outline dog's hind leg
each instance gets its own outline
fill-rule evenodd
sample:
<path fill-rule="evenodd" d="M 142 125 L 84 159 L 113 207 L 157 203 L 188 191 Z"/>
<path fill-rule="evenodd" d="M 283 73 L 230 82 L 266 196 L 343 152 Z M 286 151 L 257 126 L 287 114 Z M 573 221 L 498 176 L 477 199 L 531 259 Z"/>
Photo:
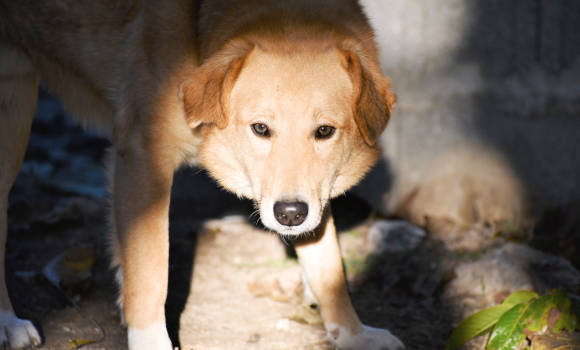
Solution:
<path fill-rule="evenodd" d="M 36 109 L 37 99 L 38 78 L 26 56 L 14 48 L 3 46 L 0 42 L 0 348 L 3 345 L 9 349 L 16 349 L 32 347 L 41 344 L 41 339 L 37 331 L 30 321 L 20 319 L 15 316 L 8 294 L 5 281 L 5 248 L 7 236 L 7 217 L 8 195 L 22 163 L 29 137 L 31 122 Z"/>

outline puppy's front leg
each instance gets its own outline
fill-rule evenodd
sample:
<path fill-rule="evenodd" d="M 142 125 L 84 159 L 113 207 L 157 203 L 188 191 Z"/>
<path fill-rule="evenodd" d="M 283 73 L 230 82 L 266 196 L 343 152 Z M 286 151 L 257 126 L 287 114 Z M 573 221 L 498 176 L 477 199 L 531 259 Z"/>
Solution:
<path fill-rule="evenodd" d="M 338 349 L 360 349 L 371 350 L 386 349 L 390 350 L 399 349 L 404 349 L 402 342 L 388 331 L 383 329 L 378 329 L 366 326 L 361 323 L 353 307 L 347 291 L 341 256 L 332 215 L 328 211 L 314 239 L 305 239 L 295 242 L 296 251 L 311 289 L 319 304 L 320 310 L 329 339 Z"/>
<path fill-rule="evenodd" d="M 127 324 L 129 349 L 134 350 L 164 350 L 173 349 L 166 330 L 164 307 L 167 293 L 168 277 L 168 254 L 169 250 L 168 227 L 168 218 L 170 195 L 174 167 L 166 165 L 167 160 L 154 153 L 160 150 L 159 145 L 152 144 L 149 140 L 143 140 L 140 134 L 116 149 L 114 156 L 113 189 L 113 217 L 116 234 L 116 253 L 122 276 L 121 298 L 125 320 Z"/>

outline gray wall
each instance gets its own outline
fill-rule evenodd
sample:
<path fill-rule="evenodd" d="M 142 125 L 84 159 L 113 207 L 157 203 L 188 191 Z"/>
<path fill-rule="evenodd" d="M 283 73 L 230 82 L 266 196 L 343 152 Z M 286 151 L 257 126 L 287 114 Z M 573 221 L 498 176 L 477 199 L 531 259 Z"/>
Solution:
<path fill-rule="evenodd" d="M 437 176 L 451 159 L 452 169 L 477 176 L 499 176 L 493 172 L 486 174 L 490 162 L 501 168 L 506 177 L 512 176 L 523 186 L 525 199 L 538 215 L 546 208 L 580 201 L 580 0 L 361 0 L 376 31 L 384 73 L 391 78 L 399 99 L 394 116 L 381 140 L 386 159 L 360 188 L 384 211 L 393 211 L 414 188 Z M 380 194 L 369 189 L 377 186 L 385 190 Z M 520 196 L 515 189 L 509 196 Z M 483 185 L 480 191 L 490 190 Z"/>

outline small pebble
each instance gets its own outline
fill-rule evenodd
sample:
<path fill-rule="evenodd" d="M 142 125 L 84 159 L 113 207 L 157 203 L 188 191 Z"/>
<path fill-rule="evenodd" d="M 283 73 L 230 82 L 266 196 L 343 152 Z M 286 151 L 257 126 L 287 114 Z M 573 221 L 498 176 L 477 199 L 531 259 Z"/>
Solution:
<path fill-rule="evenodd" d="M 284 318 L 277 321 L 276 328 L 278 330 L 288 331 L 290 328 L 290 320 L 285 318 Z"/>
<path fill-rule="evenodd" d="M 257 333 L 254 333 L 248 338 L 247 343 L 251 344 L 258 343 L 260 341 L 261 337 L 261 335 Z"/>
<path fill-rule="evenodd" d="M 370 228 L 367 235 L 367 243 L 369 251 L 376 255 L 380 255 L 386 253 L 402 253 L 410 251 L 414 249 L 421 243 L 425 236 L 425 231 L 418 227 L 412 225 L 406 221 L 398 220 L 378 220 Z"/>

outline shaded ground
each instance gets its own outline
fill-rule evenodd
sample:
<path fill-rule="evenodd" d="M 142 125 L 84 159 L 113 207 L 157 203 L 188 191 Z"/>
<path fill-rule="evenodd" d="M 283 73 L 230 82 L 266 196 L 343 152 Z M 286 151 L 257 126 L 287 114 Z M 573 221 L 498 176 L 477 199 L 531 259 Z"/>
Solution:
<path fill-rule="evenodd" d="M 107 260 L 106 199 L 103 174 L 100 169 L 107 141 L 94 135 L 86 134 L 66 119 L 60 107 L 51 97 L 41 92 L 40 111 L 33 127 L 33 135 L 24 167 L 10 196 L 7 277 L 12 300 L 19 316 L 33 320 L 43 333 L 45 349 L 66 349 L 72 339 L 98 339 L 101 333 L 91 319 L 104 329 L 104 340 L 84 347 L 88 349 L 125 349 L 126 336 L 115 304 L 116 290 Z M 185 349 L 329 349 L 316 316 L 302 314 L 299 266 L 286 253 L 291 250 L 276 237 L 246 222 L 253 210 L 251 203 L 240 201 L 219 189 L 202 172 L 181 171 L 177 174 L 171 210 L 171 244 L 170 283 L 167 307 L 167 321 L 173 342 Z M 495 238 L 485 230 L 446 237 L 428 236 L 418 247 L 398 252 L 385 252 L 369 257 L 375 247 L 368 245 L 367 230 L 374 220 L 367 205 L 356 197 L 348 196 L 333 202 L 354 303 L 363 321 L 374 326 L 387 328 L 402 339 L 409 349 L 441 349 L 454 324 L 467 312 L 488 305 L 490 301 L 478 294 L 453 295 L 446 289 L 455 278 L 455 268 L 463 263 L 481 260 L 486 252 L 505 245 L 505 240 Z M 97 259 L 90 279 L 69 292 L 79 304 L 80 311 L 71 306 L 61 291 L 49 283 L 39 272 L 53 258 L 67 249 L 75 249 L 84 245 L 95 252 Z M 567 221 L 559 220 L 556 212 L 546 219 L 534 241 L 539 247 L 550 241 L 549 249 L 558 254 L 575 254 L 579 241 L 576 229 L 571 218 Z M 563 234 L 555 235 L 566 242 L 564 253 L 558 250 L 562 245 L 547 238 L 555 222 L 561 224 Z M 482 250 L 465 249 L 467 242 L 483 246 Z"/>

